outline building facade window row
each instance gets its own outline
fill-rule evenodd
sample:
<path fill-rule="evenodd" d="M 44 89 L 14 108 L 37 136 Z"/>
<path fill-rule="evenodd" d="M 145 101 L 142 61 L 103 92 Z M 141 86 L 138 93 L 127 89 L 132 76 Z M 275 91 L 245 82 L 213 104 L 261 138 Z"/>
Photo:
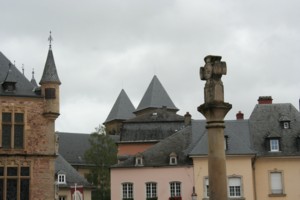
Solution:
<path fill-rule="evenodd" d="M 146 182 L 145 185 L 145 196 L 146 200 L 152 200 L 157 199 L 157 183 L 155 182 Z M 134 199 L 134 184 L 130 182 L 125 182 L 127 183 L 122 183 L 122 199 L 125 200 L 130 200 Z M 170 191 L 170 198 L 172 198 L 176 197 L 181 198 L 181 182 L 175 181 L 169 183 Z"/>

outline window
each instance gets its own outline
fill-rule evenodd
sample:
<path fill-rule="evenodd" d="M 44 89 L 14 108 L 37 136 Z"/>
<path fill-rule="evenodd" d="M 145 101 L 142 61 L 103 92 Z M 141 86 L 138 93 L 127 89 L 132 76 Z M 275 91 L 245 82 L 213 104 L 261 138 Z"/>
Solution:
<path fill-rule="evenodd" d="M 12 199 L 29 200 L 29 196 L 30 176 L 30 168 L 28 167 L 9 166 L 5 167 L 0 165 L 0 199 Z"/>
<path fill-rule="evenodd" d="M 170 165 L 177 165 L 177 154 L 174 152 L 172 152 L 169 156 L 170 159 L 169 162 Z"/>
<path fill-rule="evenodd" d="M 133 183 L 123 183 L 122 185 L 123 199 L 133 198 Z"/>
<path fill-rule="evenodd" d="M 138 153 L 135 159 L 136 165 L 137 166 L 143 166 L 143 157 L 141 153 Z"/>
<path fill-rule="evenodd" d="M 228 135 L 225 135 L 224 138 L 224 149 L 225 151 L 228 150 L 228 137 L 229 139 Z"/>
<path fill-rule="evenodd" d="M 19 113 L 3 112 L 2 115 L 2 148 L 7 149 L 13 148 L 17 149 L 21 149 L 24 148 L 24 115 L 23 113 Z"/>
<path fill-rule="evenodd" d="M 270 172 L 270 184 L 271 194 L 283 194 L 283 189 L 282 176 L 282 172 Z"/>
<path fill-rule="evenodd" d="M 279 139 L 270 139 L 270 151 L 273 152 L 279 151 Z"/>
<path fill-rule="evenodd" d="M 55 91 L 56 92 L 55 88 L 46 88 L 45 91 L 45 98 L 48 99 L 55 99 L 56 97 Z"/>
<path fill-rule="evenodd" d="M 241 194 L 241 178 L 237 177 L 230 177 L 228 180 L 229 198 L 230 197 L 239 197 L 243 196 Z"/>
<path fill-rule="evenodd" d="M 290 127 L 290 123 L 288 122 L 283 122 L 283 128 L 285 129 L 289 129 Z"/>
<path fill-rule="evenodd" d="M 67 197 L 65 196 L 59 196 L 59 200 L 67 200 Z"/>
<path fill-rule="evenodd" d="M 206 178 L 204 180 L 204 192 L 205 192 L 204 196 L 207 198 L 209 197 L 209 180 L 210 179 Z"/>
<path fill-rule="evenodd" d="M 180 197 L 181 195 L 181 183 L 179 182 L 171 182 L 170 185 L 170 193 L 171 197 Z"/>
<path fill-rule="evenodd" d="M 146 197 L 149 198 L 157 197 L 157 184 L 154 182 L 149 182 L 147 183 L 146 184 Z"/>
<path fill-rule="evenodd" d="M 65 184 L 66 182 L 66 175 L 64 174 L 58 174 L 58 184 Z"/>

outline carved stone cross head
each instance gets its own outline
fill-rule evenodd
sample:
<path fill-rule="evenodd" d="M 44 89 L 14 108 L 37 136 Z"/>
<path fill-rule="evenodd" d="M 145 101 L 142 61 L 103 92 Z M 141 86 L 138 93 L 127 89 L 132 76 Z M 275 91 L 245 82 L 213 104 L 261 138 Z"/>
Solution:
<path fill-rule="evenodd" d="M 220 80 L 222 76 L 222 75 L 226 75 L 227 69 L 226 62 L 221 61 L 222 56 L 220 56 L 209 55 L 204 58 L 205 63 L 204 67 L 200 67 L 200 76 L 201 80 L 209 80 L 213 79 L 216 80 Z"/>

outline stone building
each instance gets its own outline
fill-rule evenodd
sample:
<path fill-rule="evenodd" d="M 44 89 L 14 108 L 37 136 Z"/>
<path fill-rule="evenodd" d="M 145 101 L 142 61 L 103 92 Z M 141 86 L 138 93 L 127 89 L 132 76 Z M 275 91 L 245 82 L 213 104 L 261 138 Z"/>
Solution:
<path fill-rule="evenodd" d="M 31 199 L 36 199 L 53 200 L 55 192 L 54 182 L 55 162 L 57 151 L 56 136 L 54 132 L 55 121 L 59 114 L 59 86 L 61 83 L 58 76 L 51 47 L 50 45 L 43 74 L 40 83 L 42 87 L 38 88 L 34 85 L 0 52 L 0 82 L 1 86 L 0 91 L 0 108 L 1 112 L 0 119 L 1 124 L 0 129 L 0 195 L 1 199 L 16 199 L 20 200 Z"/>

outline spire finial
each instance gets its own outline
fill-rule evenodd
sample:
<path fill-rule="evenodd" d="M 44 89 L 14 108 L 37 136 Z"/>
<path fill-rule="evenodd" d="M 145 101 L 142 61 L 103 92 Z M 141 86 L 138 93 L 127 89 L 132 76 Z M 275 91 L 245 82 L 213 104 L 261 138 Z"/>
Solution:
<path fill-rule="evenodd" d="M 32 79 L 34 79 L 34 67 L 32 70 Z"/>
<path fill-rule="evenodd" d="M 53 48 L 52 47 L 52 44 L 53 38 L 51 34 L 53 33 L 50 31 L 50 34 L 48 38 L 49 44 L 49 49 Z"/>
<path fill-rule="evenodd" d="M 22 72 L 24 76 L 24 64 L 22 64 Z"/>

